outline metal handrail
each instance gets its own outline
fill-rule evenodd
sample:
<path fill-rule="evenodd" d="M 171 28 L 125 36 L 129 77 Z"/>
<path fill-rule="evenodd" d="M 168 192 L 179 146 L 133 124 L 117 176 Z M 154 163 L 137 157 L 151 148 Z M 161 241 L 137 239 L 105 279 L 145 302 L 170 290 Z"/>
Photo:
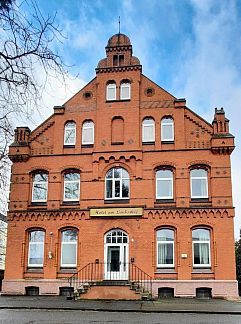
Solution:
<path fill-rule="evenodd" d="M 124 280 L 120 269 L 121 263 L 119 262 L 113 263 L 98 262 L 94 263 L 89 263 L 75 273 L 68 279 L 70 286 L 75 291 L 79 289 L 87 289 L 90 285 L 98 282 L 100 283 L 105 280 L 112 281 L 125 281 L 130 282 L 131 288 L 143 293 L 149 294 L 150 298 L 152 295 L 152 277 L 136 265 L 133 263 L 126 263 L 122 265 L 128 271 L 128 275 Z M 105 272 L 107 271 L 108 275 L 109 276 L 105 277 Z"/>

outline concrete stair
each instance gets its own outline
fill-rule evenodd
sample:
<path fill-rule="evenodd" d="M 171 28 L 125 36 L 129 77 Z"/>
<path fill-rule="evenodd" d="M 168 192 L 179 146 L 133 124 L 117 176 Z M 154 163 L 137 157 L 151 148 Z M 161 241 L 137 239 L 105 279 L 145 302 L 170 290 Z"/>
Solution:
<path fill-rule="evenodd" d="M 105 280 L 101 281 L 97 281 L 89 283 L 85 283 L 76 289 L 73 296 L 74 300 L 92 299 L 109 300 L 150 300 L 151 296 L 149 292 L 147 292 L 136 282 L 131 282 L 123 280 Z"/>

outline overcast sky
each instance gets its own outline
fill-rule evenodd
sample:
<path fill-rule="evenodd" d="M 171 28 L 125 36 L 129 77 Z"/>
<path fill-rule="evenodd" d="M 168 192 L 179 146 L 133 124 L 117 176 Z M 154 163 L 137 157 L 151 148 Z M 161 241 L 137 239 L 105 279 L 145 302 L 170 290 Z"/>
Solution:
<path fill-rule="evenodd" d="M 38 5 L 43 13 L 52 15 L 57 11 L 57 20 L 66 37 L 61 44 L 57 43 L 56 48 L 70 67 L 70 73 L 73 77 L 68 80 L 66 90 L 54 81 L 46 90 L 43 99 L 42 119 L 51 115 L 53 106 L 62 104 L 95 76 L 95 69 L 99 60 L 105 57 L 105 47 L 110 36 L 118 32 L 118 17 L 121 16 L 121 31 L 130 37 L 133 47 L 133 54 L 139 58 L 143 67 L 143 73 L 162 87 L 178 98 L 186 98 L 187 106 L 211 123 L 213 119 L 214 107 L 225 107 L 226 117 L 230 119 L 230 132 L 235 135 L 236 148 L 232 155 L 233 195 L 236 209 L 235 234 L 237 239 L 241 222 L 241 129 L 240 125 L 241 115 L 241 0 L 73 0 L 38 0 Z M 40 117 L 36 115 L 36 124 L 40 122 Z"/>

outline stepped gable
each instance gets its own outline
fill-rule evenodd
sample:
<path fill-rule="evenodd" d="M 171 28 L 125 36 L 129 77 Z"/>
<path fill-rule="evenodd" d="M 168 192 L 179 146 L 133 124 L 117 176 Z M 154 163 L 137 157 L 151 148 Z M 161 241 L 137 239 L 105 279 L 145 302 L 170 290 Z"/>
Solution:
<path fill-rule="evenodd" d="M 200 146 L 210 146 L 210 141 L 213 133 L 213 129 L 211 125 L 206 121 L 202 118 L 186 107 L 185 110 L 184 116 L 185 120 L 186 138 L 189 142 L 199 142 L 206 143 Z"/>
<path fill-rule="evenodd" d="M 96 110 L 96 78 L 94 78 L 85 86 L 72 97 L 64 104 L 65 109 L 65 113 L 84 112 L 86 112 Z"/>
<path fill-rule="evenodd" d="M 34 130 L 31 133 L 29 137 L 29 143 L 31 143 L 31 147 L 34 145 L 41 145 L 46 144 L 53 135 L 53 127 L 52 127 L 54 124 L 55 123 L 53 115 L 50 117 L 45 121 L 38 127 Z"/>
<path fill-rule="evenodd" d="M 173 103 L 176 98 L 171 94 L 144 75 L 142 75 L 141 78 L 141 99 L 140 97 L 141 102 L 140 107 L 143 108 L 167 108 L 174 107 L 174 103 Z"/>

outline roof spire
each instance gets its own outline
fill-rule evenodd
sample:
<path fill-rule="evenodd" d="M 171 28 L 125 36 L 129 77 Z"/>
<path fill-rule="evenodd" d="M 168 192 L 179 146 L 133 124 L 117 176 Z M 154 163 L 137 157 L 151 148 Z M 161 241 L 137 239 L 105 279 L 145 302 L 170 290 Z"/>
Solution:
<path fill-rule="evenodd" d="M 119 35 L 120 33 L 120 15 L 119 18 L 119 23 L 118 21 L 119 25 Z"/>

